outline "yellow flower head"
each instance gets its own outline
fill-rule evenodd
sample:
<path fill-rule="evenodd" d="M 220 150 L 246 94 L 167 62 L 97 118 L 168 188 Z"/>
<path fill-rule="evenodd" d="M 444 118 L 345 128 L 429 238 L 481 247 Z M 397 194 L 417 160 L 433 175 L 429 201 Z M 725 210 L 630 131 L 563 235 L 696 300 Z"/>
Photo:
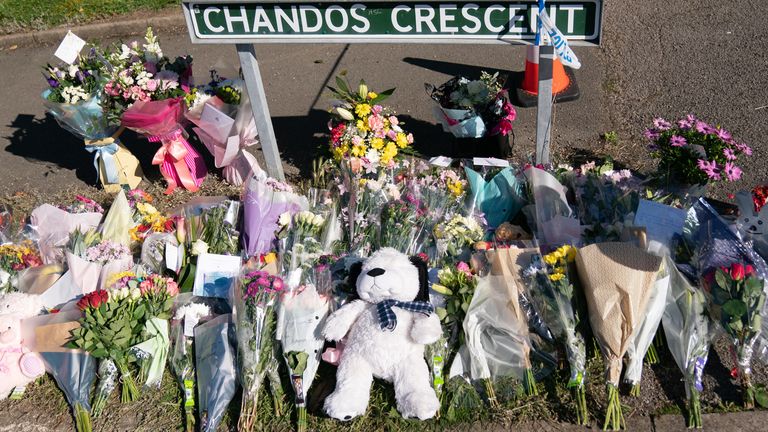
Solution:
<path fill-rule="evenodd" d="M 544 262 L 549 265 L 552 266 L 556 265 L 558 261 L 558 257 L 553 254 L 548 254 L 543 257 Z"/>
<path fill-rule="evenodd" d="M 263 256 L 264 263 L 266 264 L 270 264 L 276 261 L 276 254 L 273 252 L 271 252 Z"/>
<path fill-rule="evenodd" d="M 369 128 L 366 121 L 362 120 L 357 120 L 356 124 L 356 128 L 360 131 L 362 132 L 366 132 L 370 129 Z"/>
<path fill-rule="evenodd" d="M 564 275 L 559 273 L 556 273 L 548 276 L 551 281 L 558 281 L 562 280 L 565 276 Z"/>
<path fill-rule="evenodd" d="M 381 150 L 384 146 L 384 140 L 381 138 L 372 138 L 371 141 L 371 147 L 377 150 Z"/>
<path fill-rule="evenodd" d="M 361 144 L 361 145 L 354 145 L 351 151 L 351 155 L 357 157 L 362 157 L 366 154 L 367 150 L 367 148 L 365 145 Z"/>
<path fill-rule="evenodd" d="M 566 258 L 568 263 L 574 262 L 576 257 L 577 252 L 576 248 L 572 246 L 568 246 L 566 253 Z"/>
<path fill-rule="evenodd" d="M 397 146 L 401 148 L 405 148 L 408 144 L 408 142 L 406 134 L 401 132 L 402 133 L 397 133 L 396 138 L 396 142 Z"/>
<path fill-rule="evenodd" d="M 378 95 L 378 94 L 372 91 L 369 91 L 367 95 L 368 99 L 374 99 L 379 96 Z"/>
<path fill-rule="evenodd" d="M 448 187 L 450 193 L 457 197 L 461 196 L 464 192 L 464 185 L 459 181 L 450 181 L 450 179 L 447 183 L 447 187 Z"/>
<path fill-rule="evenodd" d="M 149 203 L 144 203 L 140 202 L 136 204 L 138 211 L 143 215 L 150 215 L 154 214 L 159 213 L 157 209 Z"/>
<path fill-rule="evenodd" d="M 116 273 L 109 277 L 106 282 L 106 286 L 109 287 L 113 286 L 116 282 L 125 277 L 134 277 L 136 276 L 134 272 L 130 271 L 126 271 L 124 272 Z"/>
<path fill-rule="evenodd" d="M 355 113 L 356 113 L 358 117 L 362 119 L 370 114 L 372 109 L 370 105 L 366 103 L 362 104 L 359 104 L 355 106 Z"/>

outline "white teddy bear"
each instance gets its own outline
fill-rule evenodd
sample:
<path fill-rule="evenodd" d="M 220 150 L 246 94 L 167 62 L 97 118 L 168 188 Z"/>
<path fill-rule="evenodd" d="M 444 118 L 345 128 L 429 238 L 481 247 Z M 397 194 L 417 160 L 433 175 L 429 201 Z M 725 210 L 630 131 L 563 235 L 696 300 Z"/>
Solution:
<path fill-rule="evenodd" d="M 433 307 L 429 302 L 426 264 L 420 258 L 410 258 L 392 248 L 385 248 L 376 252 L 365 261 L 352 269 L 351 280 L 356 279 L 358 299 L 346 304 L 329 317 L 323 332 L 327 340 L 339 341 L 345 338 L 344 349 L 340 357 L 335 391 L 325 400 L 325 410 L 330 417 L 345 421 L 366 413 L 373 378 L 377 377 L 393 383 L 399 412 L 404 418 L 414 417 L 424 420 L 434 417 L 439 408 L 439 402 L 430 382 L 429 370 L 424 357 L 424 345 L 436 342 L 441 335 L 441 326 Z"/>

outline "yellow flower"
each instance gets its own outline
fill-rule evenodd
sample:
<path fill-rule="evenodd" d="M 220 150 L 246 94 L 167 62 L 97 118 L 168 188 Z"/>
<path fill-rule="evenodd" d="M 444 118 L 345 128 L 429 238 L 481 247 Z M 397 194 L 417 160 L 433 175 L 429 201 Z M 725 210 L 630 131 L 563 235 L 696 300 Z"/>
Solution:
<path fill-rule="evenodd" d="M 358 157 L 362 157 L 366 154 L 367 150 L 367 148 L 365 145 L 361 144 L 362 145 L 357 145 L 353 146 L 351 153 L 352 156 Z"/>
<path fill-rule="evenodd" d="M 384 146 L 384 140 L 381 138 L 372 138 L 371 141 L 371 147 L 377 150 L 381 150 Z"/>
<path fill-rule="evenodd" d="M 459 181 L 449 181 L 447 184 L 450 193 L 457 197 L 461 196 L 464 192 L 463 188 L 463 184 Z"/>
<path fill-rule="evenodd" d="M 366 121 L 362 120 L 357 120 L 356 124 L 356 128 L 360 131 L 362 132 L 366 132 L 370 129 L 369 128 Z"/>
<path fill-rule="evenodd" d="M 137 276 L 133 272 L 129 271 L 114 274 L 107 279 L 106 283 L 106 287 L 111 287 L 118 281 L 124 277 L 133 277 Z"/>
<path fill-rule="evenodd" d="M 153 206 L 147 203 L 143 203 L 139 202 L 141 203 L 137 203 L 137 208 L 142 215 L 150 215 L 154 214 L 159 213 L 157 209 Z"/>
<path fill-rule="evenodd" d="M 401 148 L 405 148 L 408 144 L 406 134 L 401 132 L 402 133 L 397 133 L 396 138 L 396 142 L 397 146 Z"/>
<path fill-rule="evenodd" d="M 368 97 L 368 99 L 374 99 L 379 96 L 378 95 L 378 94 L 372 91 L 369 91 L 367 95 Z"/>
<path fill-rule="evenodd" d="M 349 151 L 349 147 L 346 143 L 342 145 L 332 149 L 334 159 L 338 161 L 340 161 L 345 157 L 347 152 Z"/>
<path fill-rule="evenodd" d="M 565 276 L 564 275 L 559 273 L 556 273 L 548 276 L 551 281 L 558 281 L 562 280 Z"/>
<path fill-rule="evenodd" d="M 265 255 L 264 255 L 263 259 L 265 263 L 266 264 L 270 264 L 276 261 L 276 254 L 273 252 L 271 252 Z"/>
<path fill-rule="evenodd" d="M 566 258 L 569 263 L 575 261 L 577 250 L 576 248 L 572 246 L 568 246 L 568 248 L 566 254 Z"/>
<path fill-rule="evenodd" d="M 543 257 L 543 259 L 547 265 L 553 266 L 557 264 L 558 260 L 558 258 L 553 254 L 548 254 Z"/>
<path fill-rule="evenodd" d="M 355 112 L 359 118 L 363 118 L 369 115 L 370 114 L 372 109 L 370 105 L 366 103 L 362 104 L 359 104 L 355 106 Z"/>
<path fill-rule="evenodd" d="M 559 266 L 554 268 L 554 272 L 557 274 L 565 274 L 565 267 Z"/>

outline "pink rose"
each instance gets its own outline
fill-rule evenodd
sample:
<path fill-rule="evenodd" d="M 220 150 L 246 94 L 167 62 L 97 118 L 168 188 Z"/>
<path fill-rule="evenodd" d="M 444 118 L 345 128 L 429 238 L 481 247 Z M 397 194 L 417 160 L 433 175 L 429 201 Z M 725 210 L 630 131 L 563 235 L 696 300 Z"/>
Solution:
<path fill-rule="evenodd" d="M 391 125 L 394 126 L 398 125 L 399 123 L 399 121 L 396 116 L 390 116 L 388 119 Z"/>
<path fill-rule="evenodd" d="M 380 115 L 374 114 L 368 118 L 368 124 L 370 128 L 374 131 L 376 131 L 380 130 L 384 128 L 384 119 Z"/>
<path fill-rule="evenodd" d="M 158 84 L 157 80 L 150 80 L 146 83 L 146 87 L 148 91 L 153 92 L 157 89 Z"/>
<path fill-rule="evenodd" d="M 167 294 L 171 296 L 175 296 L 179 293 L 179 289 L 177 283 L 173 280 L 168 278 L 166 290 Z"/>

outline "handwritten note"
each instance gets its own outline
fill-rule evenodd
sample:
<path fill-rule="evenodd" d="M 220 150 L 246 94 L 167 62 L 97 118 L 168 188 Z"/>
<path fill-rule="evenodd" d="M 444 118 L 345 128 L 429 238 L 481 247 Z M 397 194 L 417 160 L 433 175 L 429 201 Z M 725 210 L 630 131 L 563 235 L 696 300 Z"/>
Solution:
<path fill-rule="evenodd" d="M 54 55 L 58 58 L 70 65 L 74 63 L 77 59 L 77 57 L 86 43 L 85 41 L 70 31 L 68 32 L 55 52 Z"/>
<path fill-rule="evenodd" d="M 644 200 L 640 200 L 634 222 L 636 226 L 645 226 L 649 243 L 656 241 L 667 248 L 669 248 L 673 237 L 677 234 L 681 234 L 687 215 L 686 211 L 652 201 Z"/>

